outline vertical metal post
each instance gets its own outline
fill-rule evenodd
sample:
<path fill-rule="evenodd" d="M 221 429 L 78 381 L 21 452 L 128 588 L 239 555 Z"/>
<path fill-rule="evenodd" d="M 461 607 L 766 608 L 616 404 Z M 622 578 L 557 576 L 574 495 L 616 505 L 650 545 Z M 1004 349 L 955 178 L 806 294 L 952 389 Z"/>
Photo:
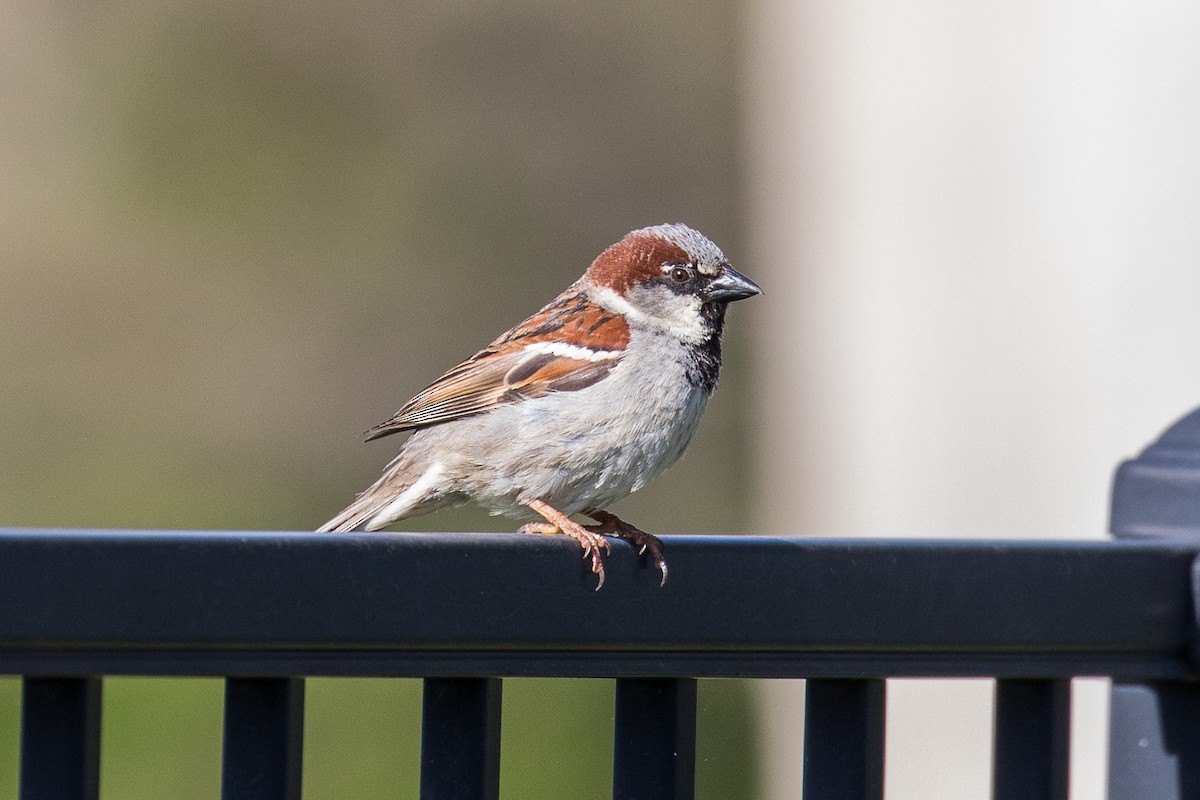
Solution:
<path fill-rule="evenodd" d="M 227 678 L 226 683 L 222 775 L 222 800 L 300 800 L 303 739 L 304 686 L 302 678 Z"/>
<path fill-rule="evenodd" d="M 100 722 L 102 686 L 99 678 L 26 678 L 23 682 L 19 791 L 21 800 L 97 800 L 99 795 Z"/>
<path fill-rule="evenodd" d="M 1134 684 L 1113 682 L 1110 724 L 1109 800 L 1189 800 L 1200 796 L 1200 689 L 1195 682 L 1151 682 Z M 1110 530 L 1116 539 L 1162 539 L 1193 545 L 1200 543 L 1200 409 L 1196 409 L 1172 426 L 1136 458 L 1123 463 L 1118 469 L 1113 484 Z M 1193 603 L 1200 608 L 1200 563 L 1195 563 L 1190 588 Z M 1193 635 L 1197 635 L 1200 609 L 1193 613 Z"/>
<path fill-rule="evenodd" d="M 649 797 L 658 800 L 690 800 L 694 797 L 697 681 L 689 678 L 665 679 L 620 679 L 616 680 L 613 800 L 642 800 Z"/>
<path fill-rule="evenodd" d="M 996 682 L 994 729 L 994 800 L 1068 800 L 1070 718 L 1070 680 L 1001 679 Z"/>
<path fill-rule="evenodd" d="M 804 732 L 803 800 L 883 800 L 884 743 L 886 710 L 886 681 L 879 679 L 811 679 L 807 681 Z"/>
<path fill-rule="evenodd" d="M 420 800 L 499 800 L 502 682 L 495 678 L 427 678 L 424 683 L 420 791 Z"/>

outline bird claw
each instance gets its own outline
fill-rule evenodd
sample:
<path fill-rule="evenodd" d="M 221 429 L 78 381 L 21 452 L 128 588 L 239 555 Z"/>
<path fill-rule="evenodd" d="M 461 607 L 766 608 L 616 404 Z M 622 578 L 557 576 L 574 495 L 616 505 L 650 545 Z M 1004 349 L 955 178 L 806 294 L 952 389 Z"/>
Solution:
<path fill-rule="evenodd" d="M 595 591 L 599 591 L 605 581 L 605 573 L 601 549 L 611 554 L 611 544 L 600 535 L 591 531 L 577 523 L 569 522 L 569 525 L 556 526 L 556 531 L 575 539 L 582 547 L 582 560 L 591 559 L 591 570 L 598 578 Z"/>
<path fill-rule="evenodd" d="M 596 520 L 597 525 L 585 526 L 587 530 L 600 534 L 612 534 L 628 540 L 637 548 L 639 556 L 649 553 L 655 565 L 661 572 L 660 587 L 665 586 L 668 575 L 668 571 L 664 556 L 665 547 L 660 538 L 641 530 L 610 513 L 596 509 L 586 509 L 583 513 Z"/>
<path fill-rule="evenodd" d="M 591 570 L 598 578 L 595 590 L 599 591 L 606 580 L 601 550 L 611 554 L 612 546 L 604 534 L 615 535 L 630 541 L 637 550 L 639 555 L 649 554 L 661 574 L 660 587 L 666 584 L 668 571 L 664 556 L 664 544 L 659 538 L 641 530 L 610 513 L 597 509 L 584 509 L 583 513 L 596 521 L 596 525 L 584 526 L 571 520 L 564 514 L 543 501 L 531 500 L 525 504 L 544 517 L 547 522 L 530 522 L 520 527 L 520 533 L 563 534 L 575 540 L 582 548 L 582 559 L 591 559 Z"/>
<path fill-rule="evenodd" d="M 592 532 L 583 526 L 577 525 L 579 529 L 578 535 L 570 532 L 563 531 L 578 541 L 583 549 L 583 558 L 586 559 L 590 557 L 592 562 L 592 572 L 597 575 L 598 581 L 595 590 L 598 591 L 603 586 L 605 579 L 605 573 L 601 553 L 601 549 L 608 553 L 612 550 L 611 544 L 602 535 Z"/>
<path fill-rule="evenodd" d="M 611 553 L 612 545 L 602 535 L 568 519 L 564 516 L 553 522 L 531 522 L 520 526 L 519 532 L 529 534 L 563 534 L 575 540 L 582 547 L 582 560 L 591 559 L 591 570 L 598 578 L 595 591 L 599 591 L 605 581 L 605 572 L 601 550 Z"/>

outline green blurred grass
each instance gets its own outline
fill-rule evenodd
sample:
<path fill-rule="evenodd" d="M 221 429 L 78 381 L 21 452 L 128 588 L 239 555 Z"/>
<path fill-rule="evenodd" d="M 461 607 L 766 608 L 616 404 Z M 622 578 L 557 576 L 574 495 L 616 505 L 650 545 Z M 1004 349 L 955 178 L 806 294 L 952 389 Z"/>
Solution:
<path fill-rule="evenodd" d="M 20 689 L 21 683 L 18 678 L 0 677 L 0 799 L 13 800 L 17 797 L 18 777 Z"/>
<path fill-rule="evenodd" d="M 598 251 L 635 226 L 680 220 L 706 231 L 738 262 L 738 20 L 729 0 L 595 5 L 523 0 L 502 4 L 279 2 L 210 3 L 197 0 L 68 6 L 12 0 L 4 34 L 21 46 L 0 73 L 6 115 L 0 129 L 0 371 L 0 450 L 7 456 L 0 472 L 0 525 L 310 530 L 340 508 L 395 454 L 395 441 L 363 446 L 357 438 L 441 372 L 543 304 L 578 276 Z M 110 678 L 105 682 L 103 793 L 106 800 L 217 797 L 222 689 L 219 681 Z M 415 796 L 420 691 L 414 681 L 310 680 L 304 785 L 309 799 Z M 505 688 L 504 791 L 507 797 L 607 797 L 611 766 L 611 681 L 511 680 Z M 615 510 L 654 532 L 741 532 L 746 476 L 744 388 L 752 354 L 741 309 L 734 310 L 722 386 L 684 462 Z M 745 683 L 701 682 L 699 796 L 731 798 L 753 796 L 750 705 Z M 19 681 L 0 678 L 0 799 L 15 796 Z M 408 529 L 511 530 L 511 524 L 467 508 L 412 521 Z"/>
<path fill-rule="evenodd" d="M 105 800 L 205 800 L 219 796 L 223 683 L 216 679 L 109 678 L 104 681 L 102 740 L 101 795 Z M 418 797 L 421 705 L 421 681 L 395 679 L 307 679 L 306 690 L 305 745 L 303 794 L 306 800 L 376 800 Z M 570 797 L 579 800 L 601 800 L 611 795 L 614 684 L 611 680 L 511 679 L 504 681 L 501 792 L 503 797 Z M 700 681 L 698 696 L 697 796 L 703 800 L 754 796 L 751 722 L 745 713 L 748 685 L 740 681 Z M 1 679 L 0 694 L 0 800 L 17 798 L 19 680 Z"/>

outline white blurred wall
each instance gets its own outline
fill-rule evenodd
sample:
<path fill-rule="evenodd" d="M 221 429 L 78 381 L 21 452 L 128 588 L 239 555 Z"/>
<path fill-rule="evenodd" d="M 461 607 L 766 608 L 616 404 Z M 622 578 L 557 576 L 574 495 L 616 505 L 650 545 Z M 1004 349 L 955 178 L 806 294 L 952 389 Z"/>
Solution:
<path fill-rule="evenodd" d="M 752 0 L 745 29 L 749 250 L 742 265 L 767 291 L 753 318 L 759 329 L 757 529 L 781 534 L 970 537 L 1097 537 L 1104 536 L 1111 471 L 1200 399 L 1200 4 L 1180 2 L 910 2 L 906 3 Z M 888 800 L 989 798 L 990 687 L 985 683 L 894 682 L 889 688 Z M 798 685 L 765 685 L 768 799 L 798 797 Z M 1074 800 L 1103 797 L 1104 686 L 1077 685 Z"/>

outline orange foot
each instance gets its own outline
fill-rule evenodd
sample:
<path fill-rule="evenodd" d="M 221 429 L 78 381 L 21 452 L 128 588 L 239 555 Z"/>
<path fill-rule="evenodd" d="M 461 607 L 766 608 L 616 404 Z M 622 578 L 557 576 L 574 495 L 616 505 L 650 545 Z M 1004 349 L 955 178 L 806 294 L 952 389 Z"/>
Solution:
<path fill-rule="evenodd" d="M 644 554 L 648 551 L 662 575 L 660 586 L 664 586 L 667 580 L 668 572 L 664 557 L 664 544 L 659 538 L 641 530 L 610 513 L 599 509 L 590 508 L 583 511 L 585 515 L 595 520 L 599 525 L 587 526 L 587 530 L 602 534 L 612 534 L 630 540 L 638 549 L 639 554 Z"/>
<path fill-rule="evenodd" d="M 591 558 L 591 571 L 598 576 L 597 591 L 602 587 L 605 577 L 601 549 L 611 553 L 611 545 L 601 534 L 569 519 L 566 515 L 549 505 L 539 500 L 534 500 L 525 504 L 546 519 L 545 523 L 533 522 L 523 525 L 519 530 L 523 533 L 556 534 L 560 533 L 575 539 L 583 549 L 583 558 Z"/>

